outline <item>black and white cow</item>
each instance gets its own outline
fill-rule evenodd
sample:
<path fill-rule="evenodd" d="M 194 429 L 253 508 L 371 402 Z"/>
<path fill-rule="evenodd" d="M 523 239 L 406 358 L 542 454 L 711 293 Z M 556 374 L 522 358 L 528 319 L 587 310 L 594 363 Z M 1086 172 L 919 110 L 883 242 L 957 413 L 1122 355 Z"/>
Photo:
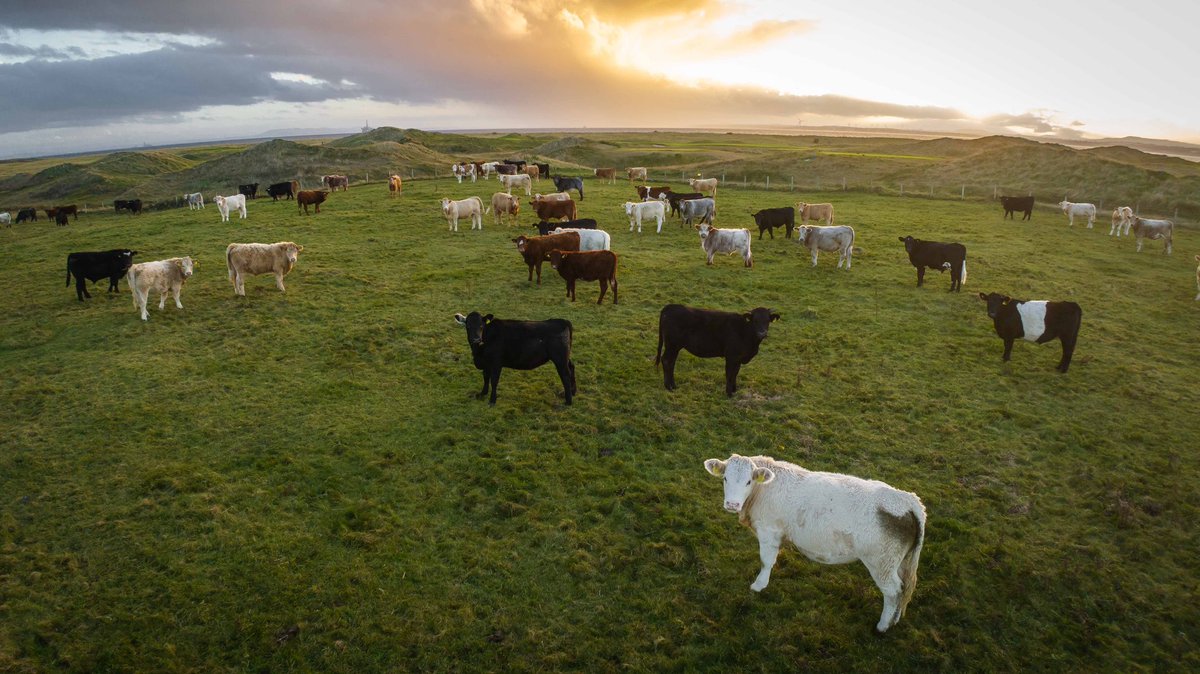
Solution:
<path fill-rule="evenodd" d="M 1082 317 L 1081 308 L 1075 302 L 1017 300 L 997 293 L 979 293 L 979 298 L 987 303 L 988 316 L 992 318 L 996 332 L 1004 341 L 1003 361 L 1009 362 L 1014 341 L 1019 338 L 1040 344 L 1059 338 L 1062 344 L 1062 357 L 1056 369 L 1063 374 L 1067 372 L 1075 348 Z"/>
<path fill-rule="evenodd" d="M 119 292 L 118 280 L 126 275 L 137 252 L 129 249 L 115 249 L 102 252 L 78 252 L 70 253 L 67 258 L 67 268 L 66 285 L 70 286 L 72 274 L 75 276 L 78 301 L 83 301 L 84 297 L 91 297 L 85 285 L 85 280 L 95 282 L 102 278 L 108 278 L 110 283 L 108 292 Z"/>
<path fill-rule="evenodd" d="M 667 304 L 660 312 L 658 344 L 655 361 L 656 368 L 662 362 L 665 388 L 670 391 L 675 390 L 674 368 L 680 350 L 684 349 L 700 358 L 724 357 L 726 365 L 726 394 L 731 397 L 736 390 L 736 381 L 741 365 L 750 362 L 758 352 L 762 340 L 766 338 L 771 322 L 779 320 L 780 314 L 767 308 L 760 307 L 743 314 L 690 307 L 678 304 Z"/>
<path fill-rule="evenodd" d="M 924 241 L 908 236 L 898 238 L 903 242 L 911 264 L 917 269 L 917 286 L 922 286 L 926 267 L 943 272 L 948 269 L 951 273 L 951 292 L 961 289 L 961 285 L 966 282 L 967 274 L 965 261 L 966 249 L 964 244 Z"/>
<path fill-rule="evenodd" d="M 576 390 L 575 367 L 571 359 L 573 331 L 572 324 L 565 319 L 553 319 L 542 321 L 527 321 L 496 319 L 490 314 L 484 316 L 475 311 L 468 315 L 454 314 L 454 320 L 460 325 L 465 326 L 474 364 L 483 373 L 484 385 L 476 397 L 481 398 L 490 391 L 489 404 L 494 405 L 496 401 L 498 380 L 502 368 L 532 370 L 550 361 L 554 363 L 564 388 L 565 405 L 571 405 Z"/>

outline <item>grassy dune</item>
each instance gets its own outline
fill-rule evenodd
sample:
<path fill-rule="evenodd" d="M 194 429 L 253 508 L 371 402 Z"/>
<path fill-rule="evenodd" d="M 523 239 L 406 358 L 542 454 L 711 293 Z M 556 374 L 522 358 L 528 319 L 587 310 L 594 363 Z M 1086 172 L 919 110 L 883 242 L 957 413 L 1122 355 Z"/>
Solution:
<path fill-rule="evenodd" d="M 670 222 L 661 233 L 630 234 L 619 207 L 633 190 L 589 181 L 580 215 L 600 219 L 620 257 L 620 304 L 595 306 L 596 284 L 581 284 L 574 305 L 547 264 L 541 288 L 529 283 L 506 226 L 448 233 L 434 199 L 490 194 L 496 183 L 413 182 L 393 201 L 379 183 L 333 195 L 319 216 L 298 216 L 292 203 L 251 202 L 249 220 L 220 223 L 214 207 L 126 216 L 87 215 L 64 229 L 40 224 L 0 230 L 0 316 L 0 670 L 661 671 L 1178 670 L 1199 668 L 1200 611 L 1195 604 L 1200 429 L 1192 230 L 1181 230 L 1170 258 L 1038 212 L 1033 223 L 1005 223 L 992 205 L 834 194 L 839 223 L 855 226 L 863 252 L 846 273 L 827 254 L 815 270 L 791 240 L 754 241 L 754 269 L 726 256 L 707 268 L 696 235 Z M 905 619 L 882 639 L 872 633 L 882 600 L 862 565 L 820 566 L 787 549 L 763 594 L 747 589 L 759 567 L 755 538 L 721 509 L 721 484 L 702 470 L 704 458 L 767 453 L 812 468 L 877 478 L 922 496 L 930 516 L 918 587 Z M 453 313 L 474 310 L 512 318 L 566 317 L 574 323 L 579 396 L 564 408 L 552 368 L 502 374 L 496 407 L 472 398 L 481 382 Z M 723 394 L 721 362 L 681 356 L 673 394 L 653 365 L 658 310 L 669 301 L 738 311 L 765 305 L 783 313 L 729 400 Z M 130 246 L 145 261 L 189 253 L 200 262 L 182 303 L 138 321 L 128 291 L 79 304 L 63 283 L 66 252 Z M 1080 344 L 1069 375 L 1054 373 L 1060 347 L 1020 343 L 1007 366 L 977 291 L 1077 301 L 1085 311 Z M 283 295 L 261 276 L 237 299 L 226 279 L 223 253 L 228 241 L 281 241 L 306 246 Z M 949 277 L 936 274 L 919 290 L 897 236 L 964 241 L 970 274 L 963 293 L 948 294 Z M 813 195 L 726 189 L 721 195 L 718 225 L 748 227 L 750 211 Z"/>

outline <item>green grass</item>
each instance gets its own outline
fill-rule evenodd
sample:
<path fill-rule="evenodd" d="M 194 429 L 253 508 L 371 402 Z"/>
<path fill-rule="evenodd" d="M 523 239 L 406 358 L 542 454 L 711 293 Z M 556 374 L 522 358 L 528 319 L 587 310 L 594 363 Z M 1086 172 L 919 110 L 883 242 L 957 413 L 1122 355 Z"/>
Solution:
<path fill-rule="evenodd" d="M 119 216 L 91 214 L 63 229 L 39 223 L 0 230 L 0 316 L 0 670 L 25 671 L 412 671 L 787 671 L 1162 671 L 1200 668 L 1196 574 L 1200 428 L 1192 229 L 1182 229 L 1170 258 L 1038 212 L 1033 223 L 1005 223 L 992 205 L 868 196 L 722 190 L 718 225 L 748 227 L 750 211 L 815 196 L 831 198 L 863 249 L 848 273 L 827 254 L 815 270 L 791 240 L 755 241 L 753 270 L 726 256 L 707 268 L 696 234 L 669 222 L 662 233 L 629 234 L 619 207 L 633 190 L 589 181 L 580 216 L 600 219 L 620 257 L 620 304 L 595 306 L 596 284 L 581 284 L 574 305 L 547 264 L 541 288 L 530 284 L 505 226 L 449 234 L 434 201 L 441 195 L 488 197 L 496 182 L 411 181 L 397 200 L 378 184 L 334 194 L 319 216 L 299 217 L 291 203 L 251 202 L 249 220 L 220 223 L 214 208 Z M 704 458 L 753 453 L 881 480 L 922 496 L 930 516 L 918 587 L 905 619 L 882 639 L 872 634 L 882 600 L 862 565 L 820 566 L 787 549 L 762 595 L 747 589 L 759 567 L 754 536 L 721 509 L 721 485 L 702 470 Z M 553 368 L 503 373 L 495 408 L 473 398 L 481 379 L 453 313 L 474 310 L 515 318 L 572 320 L 579 394 L 572 408 L 561 405 Z M 783 313 L 730 400 L 723 395 L 723 364 L 681 355 L 673 394 L 652 364 L 658 310 L 669 301 L 737 311 L 765 305 Z M 67 251 L 136 247 L 141 261 L 190 254 L 200 262 L 182 301 L 140 322 L 127 292 L 79 303 L 62 282 Z M 1080 343 L 1069 375 L 1056 374 L 1059 345 L 1018 344 L 1009 365 L 975 292 L 1078 301 L 1085 311 Z M 280 241 L 306 246 L 281 295 L 267 276 L 248 281 L 246 298 L 233 297 L 222 254 L 229 241 Z M 898 235 L 966 242 L 969 274 L 964 293 L 949 294 L 949 277 L 935 274 L 918 290 Z"/>

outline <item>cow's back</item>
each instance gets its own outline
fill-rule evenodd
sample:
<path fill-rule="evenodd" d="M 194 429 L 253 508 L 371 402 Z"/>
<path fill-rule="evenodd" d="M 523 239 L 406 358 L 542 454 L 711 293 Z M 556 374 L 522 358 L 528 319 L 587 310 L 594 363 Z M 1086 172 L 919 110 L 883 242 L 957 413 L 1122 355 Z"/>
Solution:
<path fill-rule="evenodd" d="M 498 319 L 487 324 L 484 333 L 484 350 L 490 352 L 488 356 L 499 355 L 502 367 L 524 370 L 535 369 L 560 354 L 569 358 L 573 333 L 572 323 L 564 319 L 551 319 L 544 321 L 525 321 Z"/>
<path fill-rule="evenodd" d="M 668 304 L 660 311 L 660 330 L 666 343 L 680 346 L 697 357 L 717 357 L 726 355 L 730 348 L 736 348 L 741 340 L 738 329 L 739 324 L 745 322 L 743 317 L 735 313 L 693 308 L 677 304 Z"/>

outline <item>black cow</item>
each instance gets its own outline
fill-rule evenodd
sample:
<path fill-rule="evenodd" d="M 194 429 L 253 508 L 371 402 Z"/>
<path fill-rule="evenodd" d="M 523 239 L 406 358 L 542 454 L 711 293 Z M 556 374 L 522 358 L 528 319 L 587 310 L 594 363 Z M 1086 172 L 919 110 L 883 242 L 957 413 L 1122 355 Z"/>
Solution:
<path fill-rule="evenodd" d="M 752 215 L 759 229 L 759 237 L 761 241 L 764 230 L 771 234 L 773 240 L 773 228 L 784 225 L 786 229 L 786 238 L 791 238 L 795 223 L 795 208 L 789 207 L 762 209 Z"/>
<path fill-rule="evenodd" d="M 69 224 L 70 220 L 70 215 L 66 212 L 59 211 L 55 215 L 55 221 L 57 225 L 61 226 L 65 226 Z"/>
<path fill-rule="evenodd" d="M 1000 201 L 1005 211 L 1005 218 L 1011 218 L 1015 220 L 1014 212 L 1023 211 L 1024 215 L 1023 220 L 1031 220 L 1031 216 L 1035 200 L 1033 196 L 1019 197 L 1001 196 Z"/>
<path fill-rule="evenodd" d="M 535 163 L 534 165 L 539 168 L 539 176 L 543 178 L 550 178 L 550 167 L 548 163 Z M 564 189 L 559 191 L 565 191 Z"/>
<path fill-rule="evenodd" d="M 256 199 L 256 194 L 259 183 L 254 183 L 250 184 L 245 184 L 239 185 L 238 192 L 250 199 Z"/>
<path fill-rule="evenodd" d="M 140 214 L 143 205 L 141 199 L 123 200 L 119 199 L 114 201 L 114 213 L 123 210 L 128 210 L 132 214 Z"/>
<path fill-rule="evenodd" d="M 964 245 L 959 243 L 946 243 L 921 240 L 908 236 L 898 238 L 904 244 L 911 263 L 917 270 L 917 286 L 922 286 L 926 267 L 943 272 L 949 268 L 951 275 L 951 292 L 961 289 L 961 285 L 965 282 L 967 274 L 965 263 L 966 249 Z"/>
<path fill-rule="evenodd" d="M 23 208 L 18 211 L 16 222 L 19 224 L 28 220 L 34 222 L 38 220 L 36 209 L 32 208 Z"/>
<path fill-rule="evenodd" d="M 475 397 L 481 398 L 490 392 L 489 404 L 495 405 L 498 381 L 502 368 L 532 370 L 550 361 L 554 363 L 564 388 L 565 405 L 571 405 L 576 390 L 575 367 L 571 359 L 573 331 L 572 324 L 565 319 L 553 319 L 542 321 L 526 321 L 495 319 L 491 314 L 484 316 L 472 311 L 469 315 L 455 314 L 454 319 L 459 324 L 465 326 L 474 364 L 483 373 L 484 387 Z"/>
<path fill-rule="evenodd" d="M 557 228 L 592 229 L 597 229 L 597 223 L 595 219 L 578 219 L 576 220 L 554 221 L 550 222 L 544 221 L 539 222 L 532 225 L 538 229 L 540 235 L 544 236 L 550 234 Z"/>
<path fill-rule="evenodd" d="M 523 160 L 513 160 L 507 159 L 503 161 L 503 164 L 512 165 L 519 169 L 523 169 L 526 165 L 527 162 Z"/>
<path fill-rule="evenodd" d="M 518 168 L 515 164 L 501 163 L 496 166 L 496 173 L 500 175 L 516 175 L 518 172 Z"/>
<path fill-rule="evenodd" d="M 578 177 L 554 177 L 552 179 L 558 192 L 567 192 L 571 189 L 575 189 L 579 194 L 580 201 L 584 199 L 583 190 L 583 180 Z"/>
<path fill-rule="evenodd" d="M 682 201 L 701 198 L 707 196 L 701 193 L 681 193 L 667 192 L 666 195 L 670 208 L 670 215 L 679 215 L 679 206 Z"/>
<path fill-rule="evenodd" d="M 677 304 L 668 304 L 660 311 L 658 347 L 655 360 L 656 368 L 661 361 L 663 368 L 665 389 L 675 390 L 674 369 L 679 350 L 683 349 L 700 358 L 724 357 L 726 365 L 726 392 L 729 397 L 736 391 L 736 380 L 741 365 L 748 363 L 758 352 L 761 341 L 766 338 L 770 323 L 781 318 L 779 313 L 760 307 L 743 314 L 695 308 Z"/>
<path fill-rule="evenodd" d="M 988 316 L 992 318 L 996 332 L 1004 341 L 1003 361 L 1009 361 L 1014 341 L 1019 337 L 1040 344 L 1059 338 L 1062 344 L 1062 357 L 1056 369 L 1063 374 L 1067 372 L 1075 347 L 1081 323 L 1082 313 L 1080 306 L 1073 302 L 1017 300 L 997 293 L 979 293 L 979 298 L 987 303 Z"/>
<path fill-rule="evenodd" d="M 294 198 L 293 182 L 284 182 L 272 184 L 267 188 L 266 193 L 272 197 L 272 202 L 277 201 L 279 197 L 284 197 L 289 200 Z"/>
<path fill-rule="evenodd" d="M 138 252 L 128 249 L 115 249 L 102 252 L 80 252 L 70 253 L 67 258 L 67 270 L 66 285 L 70 286 L 72 274 L 75 276 L 78 301 L 83 301 L 84 297 L 91 297 L 85 285 L 85 279 L 93 283 L 102 278 L 108 278 L 110 283 L 108 292 L 119 292 L 118 280 L 126 274 L 133 262 L 133 257 Z"/>

